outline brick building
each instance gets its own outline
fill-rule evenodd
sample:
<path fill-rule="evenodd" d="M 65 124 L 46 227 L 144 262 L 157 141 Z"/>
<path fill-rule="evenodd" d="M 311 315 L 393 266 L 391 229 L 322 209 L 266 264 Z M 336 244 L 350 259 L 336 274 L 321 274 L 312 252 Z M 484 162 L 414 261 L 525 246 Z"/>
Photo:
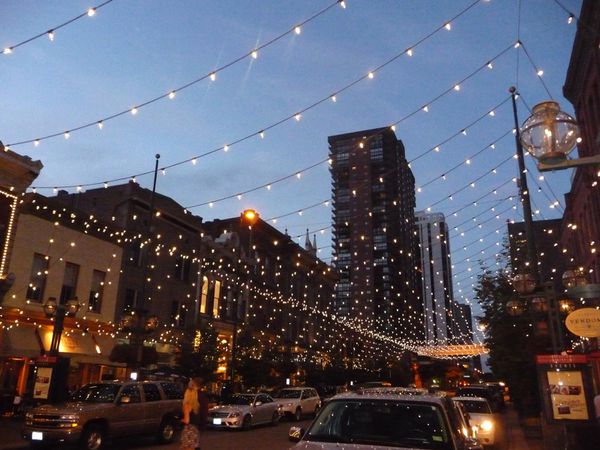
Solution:
<path fill-rule="evenodd" d="M 600 2 L 593 0 L 584 0 L 583 3 L 564 88 L 564 96 L 573 104 L 577 120 L 580 126 L 582 141 L 578 146 L 579 157 L 584 157 L 600 154 L 600 53 L 598 49 L 600 45 Z M 600 283 L 600 228 L 600 174 L 600 167 L 578 167 L 573 174 L 571 190 L 566 195 L 566 207 L 564 215 L 564 226 L 562 234 L 562 246 L 568 250 L 568 264 L 572 267 L 583 267 L 587 274 L 589 282 Z"/>

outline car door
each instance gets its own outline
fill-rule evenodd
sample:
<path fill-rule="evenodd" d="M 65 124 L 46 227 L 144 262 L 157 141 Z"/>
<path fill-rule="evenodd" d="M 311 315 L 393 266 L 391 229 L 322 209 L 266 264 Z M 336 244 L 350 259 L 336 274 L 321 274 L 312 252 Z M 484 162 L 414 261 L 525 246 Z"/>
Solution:
<path fill-rule="evenodd" d="M 303 413 L 307 414 L 307 413 L 311 414 L 316 411 L 318 404 L 318 398 L 315 391 L 312 389 L 304 389 L 302 393 L 301 399 L 302 409 Z"/>
<path fill-rule="evenodd" d="M 116 399 L 113 418 L 111 425 L 112 434 L 118 436 L 140 434 L 144 429 L 144 424 L 145 420 L 144 413 L 144 404 L 142 400 L 141 392 L 139 383 L 128 383 L 123 386 Z"/>
<path fill-rule="evenodd" d="M 255 406 L 255 423 L 263 423 L 271 421 L 272 412 L 274 404 L 271 398 L 265 394 L 257 394 L 255 405 L 260 401 L 260 406 Z"/>
<path fill-rule="evenodd" d="M 168 405 L 167 403 L 163 401 L 157 385 L 153 383 L 143 383 L 142 388 L 144 396 L 144 420 L 145 426 L 151 429 L 157 430 Z"/>

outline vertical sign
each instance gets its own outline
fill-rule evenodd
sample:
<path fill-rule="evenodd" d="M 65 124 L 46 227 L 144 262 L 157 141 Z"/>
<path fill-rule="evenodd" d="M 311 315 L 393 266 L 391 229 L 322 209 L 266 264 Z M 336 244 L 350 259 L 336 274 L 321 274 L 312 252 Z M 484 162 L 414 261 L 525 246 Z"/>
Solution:
<path fill-rule="evenodd" d="M 6 261 L 8 254 L 14 218 L 16 210 L 17 197 L 0 189 L 0 276 L 4 275 L 6 271 Z"/>
<path fill-rule="evenodd" d="M 36 375 L 33 396 L 33 398 L 47 400 L 49 396 L 50 386 L 52 378 L 53 367 L 38 367 Z"/>
<path fill-rule="evenodd" d="M 589 420 L 588 409 L 584 392 L 583 379 L 581 371 L 549 371 L 547 374 L 549 388 L 550 392 L 553 418 L 557 420 Z"/>

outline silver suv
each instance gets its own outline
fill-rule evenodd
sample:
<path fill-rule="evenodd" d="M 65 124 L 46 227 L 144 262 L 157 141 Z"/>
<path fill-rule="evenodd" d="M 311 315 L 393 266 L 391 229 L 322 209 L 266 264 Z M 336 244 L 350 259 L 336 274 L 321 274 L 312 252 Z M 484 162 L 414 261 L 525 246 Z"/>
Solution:
<path fill-rule="evenodd" d="M 54 405 L 45 405 L 35 408 L 26 415 L 22 437 L 35 445 L 62 442 L 78 443 L 82 450 L 99 450 L 104 447 L 108 438 L 136 435 L 155 435 L 161 443 L 168 443 L 173 441 L 176 428 L 180 422 L 183 391 L 177 384 L 165 381 L 147 381 L 139 382 L 107 381 L 85 385 L 76 392 L 67 403 Z"/>
<path fill-rule="evenodd" d="M 297 421 L 301 420 L 301 419 L 304 414 L 316 414 L 321 406 L 321 400 L 316 390 L 316 389 L 308 387 L 290 387 L 282 389 L 273 397 L 275 401 L 281 405 L 281 413 Z"/>
<path fill-rule="evenodd" d="M 332 398 L 321 410 L 317 417 L 306 431 L 299 427 L 291 427 L 288 439 L 297 443 L 292 449 L 297 450 L 333 450 L 345 445 L 357 450 L 371 450 L 395 448 L 454 450 L 481 450 L 482 446 L 477 440 L 469 436 L 463 428 L 456 409 L 450 399 L 442 395 L 432 395 L 419 391 L 392 390 L 379 392 L 366 390 L 338 395 Z"/>

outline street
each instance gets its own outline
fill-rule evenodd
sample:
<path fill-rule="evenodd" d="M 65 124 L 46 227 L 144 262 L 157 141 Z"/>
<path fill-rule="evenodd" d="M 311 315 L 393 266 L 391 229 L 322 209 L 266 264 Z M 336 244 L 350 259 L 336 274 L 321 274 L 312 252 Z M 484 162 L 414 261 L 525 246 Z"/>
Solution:
<path fill-rule="evenodd" d="M 288 450 L 294 445 L 288 441 L 288 432 L 290 427 L 298 425 L 306 428 L 311 424 L 311 418 L 298 422 L 281 421 L 277 426 L 260 426 L 248 431 L 208 430 L 203 433 L 202 440 L 202 450 Z M 502 423 L 499 443 L 493 448 L 497 450 L 542 450 L 542 440 L 531 439 L 526 440 L 520 427 L 515 413 L 510 407 L 505 412 L 498 416 Z M 0 423 L 0 432 L 4 438 L 0 449 L 6 450 L 29 449 L 28 444 L 20 439 L 18 433 L 21 426 L 21 422 L 3 419 Z M 158 445 L 153 438 L 131 438 L 110 443 L 107 448 L 114 450 L 139 449 L 154 450 L 167 450 L 179 448 L 179 441 L 169 445 Z"/>

